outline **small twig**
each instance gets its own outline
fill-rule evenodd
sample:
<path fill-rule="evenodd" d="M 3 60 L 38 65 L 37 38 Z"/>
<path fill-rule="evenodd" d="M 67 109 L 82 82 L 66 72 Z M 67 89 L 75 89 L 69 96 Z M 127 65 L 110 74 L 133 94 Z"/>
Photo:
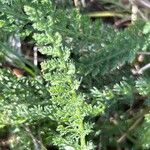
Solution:
<path fill-rule="evenodd" d="M 38 48 L 36 46 L 33 48 L 34 52 L 34 65 L 37 66 L 38 64 Z"/>
<path fill-rule="evenodd" d="M 27 59 L 33 61 L 33 57 L 27 56 L 24 57 Z M 38 58 L 38 62 L 43 62 L 45 60 L 42 58 Z"/>
<path fill-rule="evenodd" d="M 137 120 L 132 124 L 134 125 L 130 125 L 132 126 L 127 130 L 127 132 L 122 135 L 117 141 L 118 144 L 122 143 L 128 136 L 130 132 L 136 128 L 139 124 L 139 122 L 140 124 L 143 119 L 146 113 L 148 113 L 150 110 L 149 106 L 148 108 L 147 108 L 144 110 L 142 112 L 139 116 Z"/>
<path fill-rule="evenodd" d="M 150 52 L 137 52 L 137 54 L 148 55 L 150 55 Z"/>
<path fill-rule="evenodd" d="M 143 120 L 143 116 L 139 118 L 138 117 L 138 121 L 137 119 L 136 122 L 129 128 L 127 132 L 122 135 L 117 141 L 117 143 L 122 143 L 128 135 L 129 131 L 130 132 L 137 127 L 138 124 Z"/>
<path fill-rule="evenodd" d="M 28 126 L 23 126 L 26 131 L 30 136 L 32 138 L 35 150 L 47 150 L 46 147 L 43 144 L 42 142 L 35 138 L 30 129 Z M 39 146 L 41 146 L 39 147 Z M 40 147 L 42 147 L 40 148 Z"/>
<path fill-rule="evenodd" d="M 145 7 L 146 8 L 150 8 L 150 2 L 147 0 L 135 0 L 136 4 L 139 6 Z"/>
<path fill-rule="evenodd" d="M 135 2 L 135 0 L 130 0 L 131 6 L 132 4 L 132 8 L 131 21 L 133 25 L 134 23 L 137 19 L 138 7 Z"/>
<path fill-rule="evenodd" d="M 131 17 L 126 17 L 120 20 L 118 20 L 115 22 L 115 26 L 117 26 L 117 27 L 127 22 L 131 22 Z"/>
<path fill-rule="evenodd" d="M 75 7 L 79 7 L 80 5 L 80 1 L 78 0 L 74 0 L 74 3 Z"/>
<path fill-rule="evenodd" d="M 144 15 L 138 8 L 138 12 L 140 15 L 144 20 L 144 21 L 148 21 L 148 18 L 144 16 Z"/>
<path fill-rule="evenodd" d="M 139 74 L 143 74 L 144 71 L 150 68 L 150 63 L 147 64 L 143 67 L 140 69 L 139 69 L 137 73 Z"/>
<path fill-rule="evenodd" d="M 96 12 L 92 12 L 85 14 L 88 15 L 90 17 L 123 17 L 128 14 L 112 11 L 94 11 Z"/>
<path fill-rule="evenodd" d="M 81 3 L 83 7 L 86 7 L 86 1 L 85 0 L 81 0 Z"/>

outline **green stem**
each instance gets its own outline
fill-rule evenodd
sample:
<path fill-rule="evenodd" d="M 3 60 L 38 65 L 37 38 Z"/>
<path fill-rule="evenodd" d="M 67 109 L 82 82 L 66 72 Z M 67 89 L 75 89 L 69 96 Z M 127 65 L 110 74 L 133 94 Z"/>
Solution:
<path fill-rule="evenodd" d="M 81 150 L 87 150 L 86 145 L 85 136 L 84 129 L 83 120 L 80 125 L 81 134 L 80 135 L 80 140 L 81 146 Z"/>
<path fill-rule="evenodd" d="M 80 108 L 77 108 L 77 112 L 79 117 L 79 127 L 80 141 L 80 150 L 87 150 L 86 144 L 85 135 L 84 127 L 83 118 L 81 114 Z"/>

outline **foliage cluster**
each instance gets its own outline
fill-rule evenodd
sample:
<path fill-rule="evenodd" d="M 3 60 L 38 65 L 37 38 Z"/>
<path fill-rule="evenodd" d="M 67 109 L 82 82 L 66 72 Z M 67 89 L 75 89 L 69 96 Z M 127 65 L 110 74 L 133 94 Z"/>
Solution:
<path fill-rule="evenodd" d="M 71 8 L 71 1 L 68 7 L 49 0 L 17 0 L 6 1 L 0 0 L 0 55 L 2 61 L 9 57 L 13 66 L 18 66 L 26 71 L 30 75 L 18 78 L 13 75 L 10 70 L 4 68 L 0 70 L 0 127 L 3 132 L 8 127 L 10 136 L 9 142 L 11 149 L 43 149 L 48 149 L 48 146 L 54 145 L 62 149 L 77 150 L 110 149 L 114 147 L 134 149 L 146 149 L 150 148 L 149 140 L 150 136 L 150 128 L 149 124 L 150 120 L 149 108 L 150 88 L 149 70 L 144 70 L 142 74 L 134 75 L 131 70 L 134 66 L 138 52 L 148 53 L 150 46 L 150 24 L 141 20 L 124 30 L 119 30 L 109 25 L 104 24 L 99 20 L 92 22 L 88 16 L 81 15 L 78 9 Z M 18 55 L 16 50 L 11 47 L 8 42 L 9 36 L 16 33 L 21 39 L 30 38 L 32 43 L 37 46 L 39 52 L 45 56 L 45 60 L 40 65 L 40 71 L 29 61 L 25 60 L 23 55 Z M 145 65 L 149 63 L 147 54 L 142 65 Z"/>

